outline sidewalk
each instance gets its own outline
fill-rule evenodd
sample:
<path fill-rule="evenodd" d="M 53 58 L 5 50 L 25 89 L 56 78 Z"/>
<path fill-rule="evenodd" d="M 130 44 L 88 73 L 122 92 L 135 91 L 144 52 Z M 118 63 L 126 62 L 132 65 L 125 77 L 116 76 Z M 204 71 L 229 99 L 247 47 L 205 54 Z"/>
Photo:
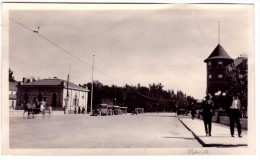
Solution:
<path fill-rule="evenodd" d="M 212 129 L 211 133 L 212 135 L 211 137 L 207 136 L 206 135 L 204 127 L 204 124 L 202 120 L 196 118 L 193 120 L 189 117 L 178 117 L 179 120 L 183 123 L 186 128 L 190 130 L 198 141 L 205 147 L 229 147 L 244 146 L 248 146 L 248 142 L 247 131 L 242 130 L 242 138 L 238 137 L 237 129 L 235 127 L 235 132 L 234 136 L 236 137 L 231 137 L 229 126 L 222 125 L 217 123 L 212 123 Z"/>

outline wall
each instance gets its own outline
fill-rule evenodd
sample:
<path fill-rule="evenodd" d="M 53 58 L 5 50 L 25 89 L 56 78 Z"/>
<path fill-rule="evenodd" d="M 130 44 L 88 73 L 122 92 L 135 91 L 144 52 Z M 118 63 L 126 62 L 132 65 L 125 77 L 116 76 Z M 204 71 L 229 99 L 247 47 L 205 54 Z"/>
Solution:
<path fill-rule="evenodd" d="M 57 102 L 56 100 L 57 107 L 62 107 L 62 102 L 60 100 L 62 96 L 62 89 L 63 88 L 54 86 L 48 87 L 39 87 L 35 86 L 37 87 L 18 87 L 17 95 L 17 99 L 16 106 L 20 106 L 24 99 L 24 94 L 27 93 L 28 93 L 29 97 L 28 98 L 28 102 L 30 103 L 34 103 L 35 99 L 36 98 L 37 98 L 39 93 L 42 93 L 42 97 L 45 98 L 47 105 L 51 105 L 52 103 L 52 94 L 55 93 L 57 94 Z"/>
<path fill-rule="evenodd" d="M 219 116 L 219 119 L 217 116 L 213 116 L 212 119 L 213 122 L 229 126 L 229 117 L 227 116 Z M 243 129 L 247 130 L 248 128 L 248 119 L 244 118 L 240 118 L 240 121 L 242 129 Z M 199 119 L 203 119 L 203 118 L 200 114 Z M 198 115 L 195 116 L 198 117 Z"/>
<path fill-rule="evenodd" d="M 216 59 L 214 60 L 210 60 L 211 64 L 209 67 L 208 63 L 206 63 L 207 67 L 207 93 L 209 93 L 213 94 L 220 90 L 220 91 L 224 91 L 226 90 L 225 81 L 225 72 L 228 66 L 228 65 L 232 63 L 232 61 L 228 60 L 222 60 Z M 218 61 L 222 61 L 223 62 L 223 66 L 218 66 Z M 222 74 L 223 76 L 223 78 L 218 78 L 218 74 Z M 209 74 L 213 76 L 212 77 L 210 80 L 209 78 Z"/>
<path fill-rule="evenodd" d="M 73 109 L 78 106 L 85 107 L 85 108 L 87 107 L 88 97 L 88 92 L 76 90 L 68 89 L 69 93 L 68 107 Z M 66 101 L 67 89 L 63 89 L 63 96 L 64 94 L 63 101 L 63 107 L 67 106 L 66 105 Z M 75 100 L 76 98 L 76 102 L 75 104 Z"/>

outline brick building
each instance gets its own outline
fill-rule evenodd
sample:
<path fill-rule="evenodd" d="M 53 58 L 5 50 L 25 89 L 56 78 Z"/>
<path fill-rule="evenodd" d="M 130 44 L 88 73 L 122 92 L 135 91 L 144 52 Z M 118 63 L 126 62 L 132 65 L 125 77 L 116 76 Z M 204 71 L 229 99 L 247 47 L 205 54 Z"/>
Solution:
<path fill-rule="evenodd" d="M 67 106 L 68 111 L 69 110 L 74 110 L 75 107 L 83 107 L 87 108 L 88 98 L 88 94 L 89 90 L 86 89 L 73 83 L 68 82 L 64 80 L 56 78 L 51 78 L 53 79 L 44 79 L 31 82 L 28 83 L 18 84 L 17 99 L 16 105 L 21 107 L 22 102 L 29 103 L 33 103 L 37 101 L 41 101 L 43 99 L 45 100 L 48 106 L 52 106 L 55 109 L 61 110 L 65 108 Z M 68 97 L 67 99 L 67 95 L 68 93 Z"/>

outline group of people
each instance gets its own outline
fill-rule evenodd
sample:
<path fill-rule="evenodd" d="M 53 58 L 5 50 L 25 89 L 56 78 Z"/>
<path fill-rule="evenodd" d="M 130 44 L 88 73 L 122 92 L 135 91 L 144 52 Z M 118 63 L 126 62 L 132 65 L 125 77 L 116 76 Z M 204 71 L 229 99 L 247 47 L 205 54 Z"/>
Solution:
<path fill-rule="evenodd" d="M 43 98 L 41 101 L 38 101 L 36 98 L 35 102 L 30 105 L 30 103 L 28 102 L 23 101 L 21 105 L 25 108 L 40 108 L 41 111 L 45 110 L 43 109 L 46 108 L 46 104 L 47 104 Z"/>
<path fill-rule="evenodd" d="M 80 105 L 79 107 L 75 107 L 74 112 L 74 114 L 84 114 L 85 112 L 85 108 L 83 106 L 81 110 L 81 108 Z"/>
<path fill-rule="evenodd" d="M 48 112 L 51 113 L 52 108 L 49 106 L 47 109 L 47 104 L 44 99 L 43 99 L 39 101 L 38 100 L 37 98 L 34 103 L 28 103 L 30 102 L 23 101 L 21 105 L 22 105 L 24 110 L 23 115 L 24 116 L 26 112 L 28 113 L 28 117 L 29 119 L 29 115 L 32 114 L 33 119 L 34 118 L 34 114 L 41 112 L 43 114 L 45 114 L 46 110 L 50 111 Z"/>
<path fill-rule="evenodd" d="M 242 137 L 241 132 L 240 116 L 241 106 L 240 100 L 238 98 L 237 94 L 234 94 L 231 98 L 227 98 L 226 104 L 230 106 L 228 107 L 227 111 L 229 116 L 230 122 L 230 132 L 232 137 L 234 137 L 234 130 L 235 124 L 236 124 L 238 131 L 238 136 L 241 137 Z M 211 99 L 210 95 L 207 95 L 202 103 L 202 113 L 204 124 L 206 135 L 207 136 L 211 136 L 212 123 L 213 111 L 214 107 L 214 103 Z"/>

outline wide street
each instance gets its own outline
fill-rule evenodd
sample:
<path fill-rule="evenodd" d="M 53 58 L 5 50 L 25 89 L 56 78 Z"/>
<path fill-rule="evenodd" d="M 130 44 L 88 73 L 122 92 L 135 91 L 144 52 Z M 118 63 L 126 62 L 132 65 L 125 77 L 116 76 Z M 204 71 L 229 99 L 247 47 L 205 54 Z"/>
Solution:
<path fill-rule="evenodd" d="M 202 147 L 200 143 L 196 140 L 190 131 L 175 117 L 174 113 L 148 113 L 136 115 L 125 115 L 103 116 L 75 115 L 64 115 L 60 114 L 58 115 L 54 113 L 50 118 L 47 117 L 43 118 L 37 115 L 35 119 L 27 119 L 22 117 L 19 112 L 19 116 L 10 117 L 10 148 L 17 148 L 15 149 L 24 148 L 182 148 L 193 147 L 195 148 Z"/>

